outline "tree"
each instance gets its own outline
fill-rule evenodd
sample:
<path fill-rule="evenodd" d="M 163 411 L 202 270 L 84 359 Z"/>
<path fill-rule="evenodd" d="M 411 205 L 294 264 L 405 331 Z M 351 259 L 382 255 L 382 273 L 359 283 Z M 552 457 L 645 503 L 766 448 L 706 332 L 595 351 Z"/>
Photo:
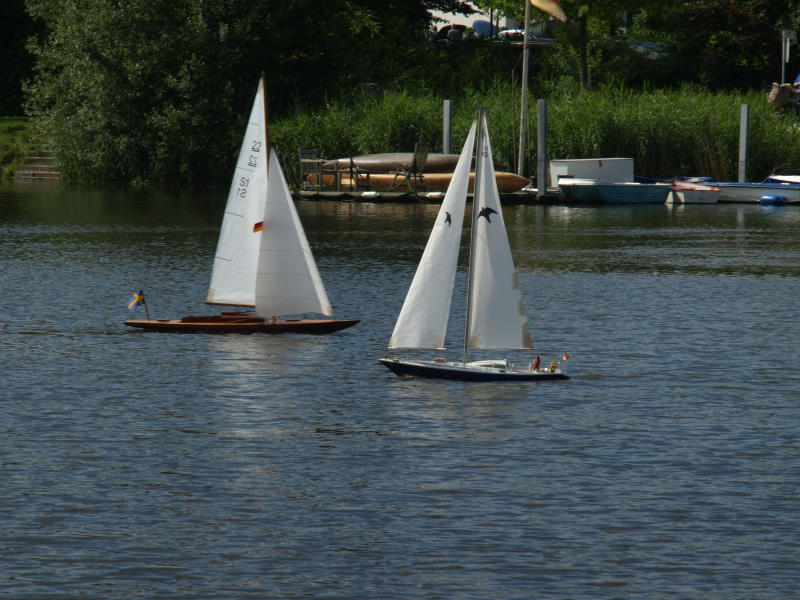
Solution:
<path fill-rule="evenodd" d="M 21 85 L 21 80 L 28 75 L 33 67 L 33 57 L 26 51 L 25 46 L 26 39 L 36 31 L 36 25 L 25 11 L 25 0 L 3 0 L 0 4 L 0 63 L 3 67 L 0 71 L 0 115 L 18 116 L 22 114 L 22 105 L 23 101 Z"/>
<path fill-rule="evenodd" d="M 179 180 L 226 178 L 260 70 L 267 68 L 271 110 L 280 111 L 366 81 L 388 63 L 396 73 L 407 62 L 404 52 L 422 41 L 430 20 L 422 0 L 347 0 L 337 3 L 321 3 L 310 0 L 185 0 L 177 3 L 172 0 L 28 0 L 28 12 L 48 30 L 28 45 L 37 59 L 35 80 L 27 87 L 28 111 L 41 119 L 66 175 L 102 178 Z M 438 5 L 459 6 L 455 0 L 435 0 Z"/>
<path fill-rule="evenodd" d="M 675 15 L 667 24 L 677 40 L 676 51 L 688 77 L 702 81 L 713 87 L 726 89 L 760 87 L 766 83 L 779 79 L 781 30 L 785 28 L 796 30 L 800 21 L 800 3 L 795 0 L 749 0 L 733 2 L 729 0 L 688 0 L 681 16 Z"/>
<path fill-rule="evenodd" d="M 261 17 L 255 9 L 233 0 L 202 0 L 181 3 L 146 0 L 119 3 L 108 0 L 29 0 L 30 14 L 47 25 L 50 32 L 46 38 L 31 43 L 31 50 L 37 58 L 36 79 L 27 89 L 29 110 L 41 119 L 65 174 L 88 177 L 132 179 L 190 179 L 194 173 L 214 174 L 221 161 L 219 140 L 229 138 L 235 120 L 234 100 L 244 87 L 239 70 L 231 70 L 231 65 L 242 65 L 255 37 L 254 26 Z M 250 73 L 248 88 L 254 88 L 258 73 Z"/>

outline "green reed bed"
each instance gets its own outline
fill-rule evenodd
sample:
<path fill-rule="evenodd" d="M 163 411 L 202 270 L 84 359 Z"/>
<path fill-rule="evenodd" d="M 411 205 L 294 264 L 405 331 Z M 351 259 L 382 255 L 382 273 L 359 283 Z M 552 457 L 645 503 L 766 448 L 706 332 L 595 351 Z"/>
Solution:
<path fill-rule="evenodd" d="M 633 157 L 636 175 L 659 177 L 678 175 L 705 175 L 721 180 L 736 180 L 738 172 L 739 123 L 742 103 L 750 105 L 750 128 L 747 173 L 749 180 L 760 180 L 773 173 L 800 173 L 800 117 L 792 111 L 782 112 L 766 103 L 766 91 L 712 93 L 696 87 L 688 86 L 675 90 L 635 90 L 616 88 L 591 91 L 552 89 L 547 92 L 533 88 L 529 94 L 527 172 L 536 164 L 536 99 L 544 96 L 548 101 L 548 150 L 550 159 L 606 157 Z M 410 151 L 418 140 L 427 143 L 433 153 L 442 149 L 442 98 L 427 90 L 417 94 L 394 92 L 342 101 L 333 101 L 321 109 L 276 120 L 271 129 L 272 140 L 278 145 L 290 171 L 296 172 L 295 161 L 290 159 L 300 147 L 316 148 L 324 158 L 334 158 L 381 152 Z M 494 159 L 515 170 L 519 132 L 519 89 L 500 82 L 482 90 L 467 90 L 462 98 L 454 99 L 453 152 L 459 152 L 478 105 L 487 109 Z"/>
<path fill-rule="evenodd" d="M 35 146 L 36 136 L 36 131 L 32 120 L 24 117 L 0 117 L 0 179 L 11 177 L 22 160 L 31 154 Z"/>

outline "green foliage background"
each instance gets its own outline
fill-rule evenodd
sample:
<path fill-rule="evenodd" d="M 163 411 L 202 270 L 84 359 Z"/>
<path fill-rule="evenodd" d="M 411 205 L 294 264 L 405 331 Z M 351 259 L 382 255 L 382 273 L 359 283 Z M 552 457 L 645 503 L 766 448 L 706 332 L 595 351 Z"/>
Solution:
<path fill-rule="evenodd" d="M 680 175 L 705 175 L 720 180 L 737 180 L 739 129 L 742 104 L 750 105 L 749 176 L 758 181 L 773 173 L 800 173 L 800 121 L 794 111 L 784 112 L 767 105 L 762 92 L 711 92 L 688 84 L 680 89 L 633 92 L 623 87 L 565 93 L 560 89 L 534 90 L 547 97 L 549 159 L 592 157 L 633 157 L 636 175 L 659 178 Z M 287 172 L 298 184 L 298 148 L 317 148 L 325 158 L 340 158 L 375 152 L 410 151 L 415 141 L 425 141 L 433 152 L 442 151 L 442 97 L 429 91 L 412 96 L 404 91 L 348 103 L 333 101 L 318 110 L 276 120 L 270 134 L 284 161 Z M 468 91 L 454 106 L 453 148 L 459 152 L 478 106 L 486 107 L 494 158 L 514 171 L 517 151 L 519 114 L 518 89 L 510 84 L 498 83 L 488 89 Z M 526 173 L 536 173 L 536 102 L 529 107 L 529 134 Z"/>
<path fill-rule="evenodd" d="M 441 142 L 441 102 L 448 97 L 457 105 L 455 132 L 465 132 L 477 104 L 488 107 L 497 159 L 513 165 L 518 132 L 521 53 L 517 46 L 469 37 L 453 45 L 431 40 L 429 8 L 465 10 L 458 0 L 349 0 L 335 3 L 285 0 L 6 0 L 0 14 L 16 25 L 0 44 L 3 57 L 15 57 L 27 38 L 27 60 L 7 62 L 17 81 L 24 81 L 25 107 L 66 177 L 143 182 L 223 182 L 229 175 L 261 69 L 267 72 L 270 113 L 287 161 L 299 147 L 316 147 L 327 157 L 410 149 L 417 140 L 427 141 L 433 149 Z M 798 168 L 793 149 L 797 145 L 790 121 L 764 103 L 767 84 L 778 76 L 780 29 L 800 24 L 800 0 L 662 0 L 597 0 L 562 0 L 570 21 L 546 25 L 556 44 L 534 49 L 531 74 L 532 96 L 549 99 L 551 156 L 563 158 L 598 155 L 634 155 L 639 174 L 698 173 L 730 178 L 741 102 L 753 105 L 751 155 L 757 174 Z M 633 50 L 630 40 L 661 42 L 666 51 L 655 61 Z M 480 6 L 513 15 L 520 4 L 509 0 L 480 0 Z M 9 93 L 5 111 L 21 101 Z"/>

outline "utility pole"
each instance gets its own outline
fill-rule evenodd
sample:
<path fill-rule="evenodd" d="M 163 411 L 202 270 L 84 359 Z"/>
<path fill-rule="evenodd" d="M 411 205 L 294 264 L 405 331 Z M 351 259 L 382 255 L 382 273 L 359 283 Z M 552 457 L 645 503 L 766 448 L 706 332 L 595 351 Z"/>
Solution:
<path fill-rule="evenodd" d="M 530 2 L 526 0 L 525 5 L 525 17 L 523 37 L 523 55 L 522 78 L 520 130 L 519 146 L 517 168 L 517 175 L 524 176 L 525 141 L 527 130 L 528 77 L 529 67 L 529 48 L 528 44 L 529 40 L 530 16 Z"/>

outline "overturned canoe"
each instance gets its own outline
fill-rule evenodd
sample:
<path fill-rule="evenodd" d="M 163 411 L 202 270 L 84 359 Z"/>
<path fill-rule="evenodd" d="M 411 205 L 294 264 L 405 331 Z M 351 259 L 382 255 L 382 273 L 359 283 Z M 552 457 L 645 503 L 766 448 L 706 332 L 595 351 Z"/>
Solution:
<path fill-rule="evenodd" d="M 339 186 L 344 190 L 358 189 L 402 192 L 406 191 L 429 192 L 445 192 L 448 187 L 453 173 L 426 173 L 414 177 L 401 174 L 377 173 L 358 173 L 352 178 L 347 175 L 339 176 Z M 528 185 L 529 181 L 525 178 L 513 173 L 503 172 L 496 172 L 496 179 L 499 193 L 513 193 Z M 337 175 L 324 173 L 322 177 L 322 188 L 337 188 Z M 315 186 L 317 182 L 317 174 L 309 174 L 306 179 Z M 474 185 L 474 173 L 470 173 L 469 191 L 473 191 Z"/>
<path fill-rule="evenodd" d="M 371 173 L 392 173 L 402 170 L 410 170 L 414 156 L 414 152 L 398 152 L 396 153 L 384 153 L 364 155 L 348 158 L 342 158 L 325 162 L 322 166 L 323 171 L 345 171 L 351 168 Z M 429 153 L 423 169 L 425 173 L 450 173 L 455 169 L 459 156 L 455 154 Z M 495 162 L 495 170 L 503 170 L 503 166 Z"/>

